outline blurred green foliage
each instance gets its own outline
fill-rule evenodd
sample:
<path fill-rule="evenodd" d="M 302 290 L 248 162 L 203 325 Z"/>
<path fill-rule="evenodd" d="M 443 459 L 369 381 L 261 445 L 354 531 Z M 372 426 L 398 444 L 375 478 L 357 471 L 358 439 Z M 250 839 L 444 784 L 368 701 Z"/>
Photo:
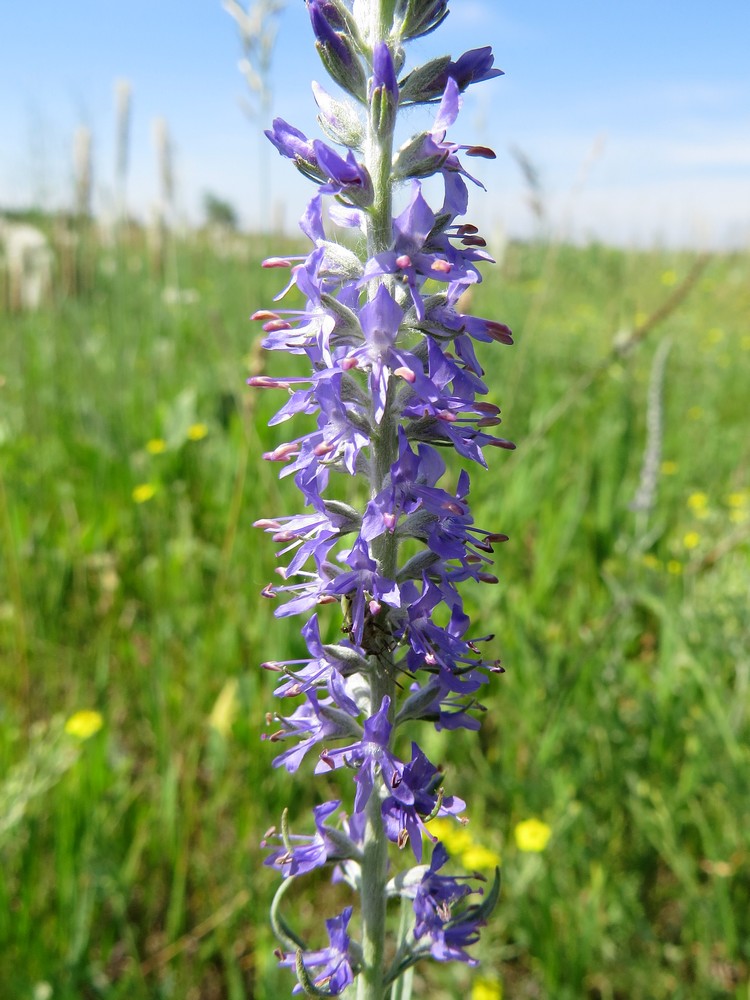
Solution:
<path fill-rule="evenodd" d="M 287 997 L 293 984 L 277 970 L 266 914 L 277 876 L 263 867 L 259 839 L 287 804 L 301 833 L 311 804 L 339 794 L 337 781 L 272 771 L 273 747 L 259 741 L 274 684 L 257 665 L 300 653 L 299 622 L 276 622 L 258 592 L 274 573 L 273 543 L 250 526 L 257 517 L 299 510 L 294 491 L 260 455 L 288 436 L 288 428 L 265 427 L 280 398 L 243 387 L 250 370 L 287 371 L 285 359 L 261 360 L 248 314 L 269 303 L 279 286 L 278 273 L 259 270 L 257 242 L 233 235 L 229 246 L 194 237 L 170 250 L 168 289 L 137 240 L 96 254 L 89 287 L 34 314 L 0 316 L 0 977 L 3 996 L 41 1000 L 207 1000 Z M 503 858 L 503 896 L 480 949 L 484 975 L 503 982 L 505 997 L 558 1000 L 747 997 L 750 929 L 750 761 L 749 468 L 750 292 L 747 255 L 715 256 L 685 301 L 630 351 L 596 366 L 679 286 L 694 262 L 689 254 L 514 244 L 474 295 L 473 310 L 510 323 L 518 345 L 481 350 L 492 392 L 519 451 L 490 455 L 491 471 L 473 474 L 476 523 L 512 536 L 496 555 L 500 584 L 467 593 L 479 634 L 491 632 L 507 670 L 488 693 L 481 734 L 429 734 L 426 750 L 446 767 L 446 790 L 467 797 L 474 840 Z M 645 445 L 649 372 L 658 340 L 671 339 L 662 394 L 664 435 L 653 510 L 632 512 Z M 470 990 L 467 970 L 426 965 L 417 975 L 414 996 L 462 997 Z M 318 929 L 322 912 L 337 912 L 337 892 L 314 879 L 295 896 L 296 924 Z M 82 708 L 100 711 L 105 726 L 83 741 L 65 733 L 61 722 Z M 542 851 L 519 851 L 512 831 L 534 817 L 553 831 Z"/>

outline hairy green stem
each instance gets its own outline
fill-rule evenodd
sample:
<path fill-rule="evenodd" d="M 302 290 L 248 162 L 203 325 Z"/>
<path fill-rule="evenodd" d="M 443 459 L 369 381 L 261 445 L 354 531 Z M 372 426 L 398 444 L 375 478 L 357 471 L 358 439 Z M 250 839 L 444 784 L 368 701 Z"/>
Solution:
<path fill-rule="evenodd" d="M 361 894 L 363 969 L 358 978 L 357 1000 L 384 1000 L 387 863 L 388 859 L 387 840 L 383 826 L 381 809 L 383 788 L 380 780 L 374 788 L 368 805 L 363 853 Z M 393 128 L 386 132 L 376 129 L 369 114 L 365 147 L 365 163 L 373 181 L 374 199 L 366 224 L 368 259 L 389 248 L 392 236 L 392 182 L 391 177 L 393 138 Z M 398 451 L 397 422 L 389 395 L 382 421 L 372 439 L 370 486 L 372 497 L 380 492 Z M 393 18 L 393 0 L 369 0 L 368 43 L 372 49 L 390 35 Z M 390 654 L 382 654 L 370 680 L 372 711 L 378 711 L 384 695 L 389 695 L 392 703 L 395 686 L 386 658 Z M 377 542 L 374 552 L 381 575 L 393 579 L 397 564 L 397 540 L 387 531 Z M 378 283 L 373 280 L 368 291 L 370 299 L 376 292 Z"/>

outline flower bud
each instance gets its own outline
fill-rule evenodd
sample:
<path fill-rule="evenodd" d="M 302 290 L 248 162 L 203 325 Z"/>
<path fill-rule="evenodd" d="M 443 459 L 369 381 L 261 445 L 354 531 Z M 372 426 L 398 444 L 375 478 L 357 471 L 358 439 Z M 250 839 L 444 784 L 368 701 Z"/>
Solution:
<path fill-rule="evenodd" d="M 323 0 L 308 0 L 308 9 L 316 39 L 316 47 L 326 69 L 333 79 L 345 90 L 363 102 L 366 97 L 366 77 L 358 53 L 350 37 L 334 30 L 334 24 L 341 24 L 340 14 L 336 6 Z"/>
<path fill-rule="evenodd" d="M 363 127 L 354 107 L 348 102 L 336 100 L 318 84 L 313 82 L 312 87 L 315 100 L 320 110 L 317 120 L 322 130 L 335 142 L 353 149 L 361 149 L 363 141 Z"/>
<path fill-rule="evenodd" d="M 402 105 L 408 103 L 419 103 L 435 99 L 443 92 L 436 86 L 436 82 L 445 72 L 451 61 L 449 56 L 445 55 L 431 60 L 427 63 L 414 69 L 401 83 L 400 98 Z"/>
<path fill-rule="evenodd" d="M 415 38 L 428 34 L 437 28 L 448 15 L 448 0 L 397 0 L 395 13 L 399 36 L 403 39 Z"/>
<path fill-rule="evenodd" d="M 440 147 L 433 139 L 430 133 L 423 132 L 416 135 L 402 145 L 397 152 L 394 160 L 393 171 L 394 177 L 399 180 L 431 176 L 439 169 L 448 157 L 448 151 Z"/>
<path fill-rule="evenodd" d="M 471 84 L 503 75 L 503 71 L 494 67 L 494 57 L 490 45 L 480 48 L 467 51 L 454 62 L 448 56 L 435 59 L 416 69 L 403 81 L 401 89 L 401 103 L 418 103 L 434 101 L 441 97 L 445 89 L 448 79 L 453 79 L 457 84 L 459 91 L 463 91 Z"/>

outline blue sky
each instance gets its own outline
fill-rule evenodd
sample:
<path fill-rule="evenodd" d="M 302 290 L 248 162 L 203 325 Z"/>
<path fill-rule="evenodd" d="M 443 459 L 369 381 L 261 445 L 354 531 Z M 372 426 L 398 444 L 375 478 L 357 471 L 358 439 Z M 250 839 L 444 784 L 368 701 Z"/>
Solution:
<path fill-rule="evenodd" d="M 750 244 L 750 1 L 720 0 L 713 4 L 632 1 L 627 4 L 507 0 L 453 0 L 451 14 L 442 29 L 411 48 L 411 61 L 491 43 L 506 77 L 471 88 L 452 134 L 456 141 L 489 144 L 499 153 L 496 162 L 473 161 L 488 190 L 476 194 L 472 206 L 483 223 L 517 236 L 535 231 L 513 147 L 519 147 L 540 172 L 550 227 L 556 235 L 650 245 L 660 243 L 724 246 Z M 71 202 L 72 136 L 81 123 L 93 129 L 96 205 L 103 211 L 112 206 L 115 138 L 114 89 L 116 79 L 127 78 L 134 88 L 128 203 L 143 218 L 158 197 L 158 179 L 152 139 L 152 119 L 165 117 L 176 151 L 177 200 L 182 215 L 199 221 L 202 192 L 209 190 L 237 205 L 246 226 L 268 216 L 269 201 L 290 229 L 302 211 L 309 188 L 272 149 L 260 153 L 259 122 L 242 111 L 245 83 L 236 65 L 241 51 L 236 26 L 217 0 L 77 0 L 18 3 L 2 0 L 0 9 L 0 205 Z M 281 19 L 271 78 L 275 111 L 313 137 L 318 135 L 309 83 L 314 78 L 325 84 L 302 0 L 290 0 Z"/>

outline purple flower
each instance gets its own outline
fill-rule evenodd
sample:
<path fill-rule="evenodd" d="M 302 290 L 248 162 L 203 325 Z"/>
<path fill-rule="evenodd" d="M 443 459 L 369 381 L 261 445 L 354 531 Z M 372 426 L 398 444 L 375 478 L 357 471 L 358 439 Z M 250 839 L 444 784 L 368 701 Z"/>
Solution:
<path fill-rule="evenodd" d="M 371 82 L 371 92 L 382 87 L 397 103 L 399 91 L 393 59 L 389 46 L 384 42 L 378 42 L 373 51 L 373 74 Z"/>
<path fill-rule="evenodd" d="M 388 719 L 391 702 L 389 696 L 384 696 L 379 711 L 364 722 L 364 733 L 360 741 L 342 748 L 323 752 L 315 770 L 318 774 L 345 766 L 356 770 L 355 779 L 357 790 L 354 805 L 354 813 L 363 812 L 372 792 L 376 779 L 382 776 L 387 788 L 398 794 L 402 779 L 402 763 L 388 750 L 392 726 Z M 405 789 L 408 798 L 411 794 Z"/>
<path fill-rule="evenodd" d="M 465 287 L 481 281 L 481 275 L 474 263 L 474 259 L 488 259 L 475 252 L 457 253 L 447 239 L 428 242 L 436 223 L 436 216 L 423 197 L 419 181 L 413 182 L 411 199 L 404 210 L 393 222 L 393 249 L 375 255 L 365 267 L 361 283 L 366 283 L 373 278 L 392 274 L 397 276 L 398 282 L 409 289 L 418 319 L 424 318 L 424 307 L 421 288 L 427 279 L 441 282 L 460 283 Z"/>
<path fill-rule="evenodd" d="M 311 836 L 297 835 L 289 835 L 289 845 L 273 849 L 263 864 L 279 869 L 284 877 L 301 875 L 309 872 L 330 862 L 339 860 L 343 857 L 351 857 L 358 852 L 358 848 L 344 833 L 326 825 L 326 821 L 340 807 L 340 801 L 336 800 L 313 807 L 313 815 L 317 833 Z M 271 830 L 265 837 L 273 836 L 282 841 L 282 836 Z M 266 847 L 266 839 L 260 845 Z"/>
<path fill-rule="evenodd" d="M 315 140 L 313 146 L 321 172 L 328 181 L 318 190 L 325 194 L 338 194 L 362 208 L 372 204 L 373 194 L 372 182 L 366 169 L 356 159 L 351 149 L 344 158 L 319 140 Z"/>
<path fill-rule="evenodd" d="M 359 645 L 362 641 L 366 611 L 377 615 L 381 601 L 393 607 L 399 607 L 401 602 L 398 584 L 379 575 L 377 562 L 370 556 L 366 543 L 360 537 L 346 556 L 346 562 L 352 568 L 339 574 L 326 587 L 324 593 L 339 596 L 351 596 L 352 639 Z"/>
<path fill-rule="evenodd" d="M 497 68 L 493 68 L 494 58 L 490 45 L 481 48 L 470 50 L 465 53 L 455 62 L 450 62 L 445 72 L 447 77 L 454 79 L 462 91 L 471 84 L 488 80 L 503 75 L 503 71 Z"/>
<path fill-rule="evenodd" d="M 451 796 L 443 797 L 439 790 L 441 774 L 429 761 L 417 744 L 412 742 L 412 760 L 402 769 L 399 796 L 391 795 L 383 799 L 382 814 L 388 839 L 402 847 L 409 841 L 417 861 L 421 861 L 423 837 L 433 840 L 426 827 L 424 819 L 439 816 L 456 815 L 464 810 L 466 804 L 462 799 Z"/>
<path fill-rule="evenodd" d="M 282 155 L 292 160 L 299 170 L 311 179 L 317 181 L 322 181 L 322 175 L 318 167 L 317 159 L 313 144 L 304 134 L 281 118 L 275 118 L 272 124 L 272 128 L 264 133 Z"/>
<path fill-rule="evenodd" d="M 459 145 L 446 139 L 447 130 L 454 124 L 461 106 L 459 86 L 453 78 L 448 77 L 439 108 L 431 129 L 417 137 L 399 151 L 394 170 L 396 176 L 402 178 L 429 176 L 438 172 L 443 174 L 458 173 L 467 177 L 484 190 L 484 185 L 465 171 L 456 154 L 464 150 L 469 156 L 495 159 L 495 154 L 490 148 L 474 145 Z M 464 240 L 464 245 L 485 246 L 484 240 L 473 235 L 471 240 Z"/>
<path fill-rule="evenodd" d="M 284 766 L 291 774 L 297 770 L 306 754 L 316 745 L 325 741 L 358 735 L 361 730 L 354 720 L 359 710 L 352 704 L 336 707 L 330 702 L 321 702 L 314 691 L 309 690 L 305 693 L 307 700 L 291 716 L 280 718 L 281 728 L 266 738 L 273 742 L 292 737 L 302 738 L 300 743 L 276 757 L 273 762 L 274 767 Z"/>
<path fill-rule="evenodd" d="M 328 948 L 315 951 L 307 951 L 302 954 L 302 961 L 306 971 L 318 970 L 313 978 L 313 984 L 317 989 L 324 990 L 332 996 L 338 996 L 353 982 L 354 976 L 350 956 L 350 940 L 347 930 L 352 914 L 352 907 L 346 907 L 340 915 L 325 922 L 330 944 Z M 295 955 L 284 955 L 279 965 L 295 969 L 297 959 Z M 293 989 L 294 994 L 303 993 L 303 987 L 299 982 Z"/>
<path fill-rule="evenodd" d="M 342 7 L 327 0 L 306 0 L 313 30 L 316 37 L 316 46 L 326 68 L 331 75 L 345 90 L 361 99 L 365 98 L 365 76 L 354 45 L 348 34 L 334 29 L 345 28 L 351 31 L 357 27 L 353 19 L 344 20 Z"/>
<path fill-rule="evenodd" d="M 283 673 L 284 678 L 274 693 L 279 697 L 296 697 L 311 690 L 317 691 L 324 686 L 333 702 L 339 706 L 345 706 L 348 713 L 354 717 L 359 710 L 346 689 L 345 679 L 357 670 L 367 667 L 363 651 L 356 648 L 347 640 L 342 644 L 325 646 L 321 640 L 317 615 L 313 615 L 302 629 L 302 635 L 311 656 L 305 659 L 282 661 L 267 661 L 261 665 L 269 671 Z"/>
<path fill-rule="evenodd" d="M 475 913 L 469 910 L 454 916 L 453 906 L 473 891 L 456 877 L 437 875 L 448 859 L 447 851 L 440 842 L 434 849 L 431 864 L 416 892 L 414 900 L 415 923 L 414 934 L 416 940 L 427 939 L 430 954 L 439 961 L 459 960 L 473 966 L 478 962 L 464 950 L 478 941 L 480 927 L 486 924 L 479 911 Z"/>
<path fill-rule="evenodd" d="M 424 383 L 422 363 L 411 353 L 395 347 L 403 318 L 403 312 L 384 285 L 380 285 L 374 297 L 360 310 L 359 317 L 364 343 L 348 353 L 345 361 L 347 365 L 367 370 L 371 398 L 374 403 L 373 417 L 375 425 L 381 423 L 388 396 L 389 386 L 393 376 L 404 378 L 410 383 Z"/>

